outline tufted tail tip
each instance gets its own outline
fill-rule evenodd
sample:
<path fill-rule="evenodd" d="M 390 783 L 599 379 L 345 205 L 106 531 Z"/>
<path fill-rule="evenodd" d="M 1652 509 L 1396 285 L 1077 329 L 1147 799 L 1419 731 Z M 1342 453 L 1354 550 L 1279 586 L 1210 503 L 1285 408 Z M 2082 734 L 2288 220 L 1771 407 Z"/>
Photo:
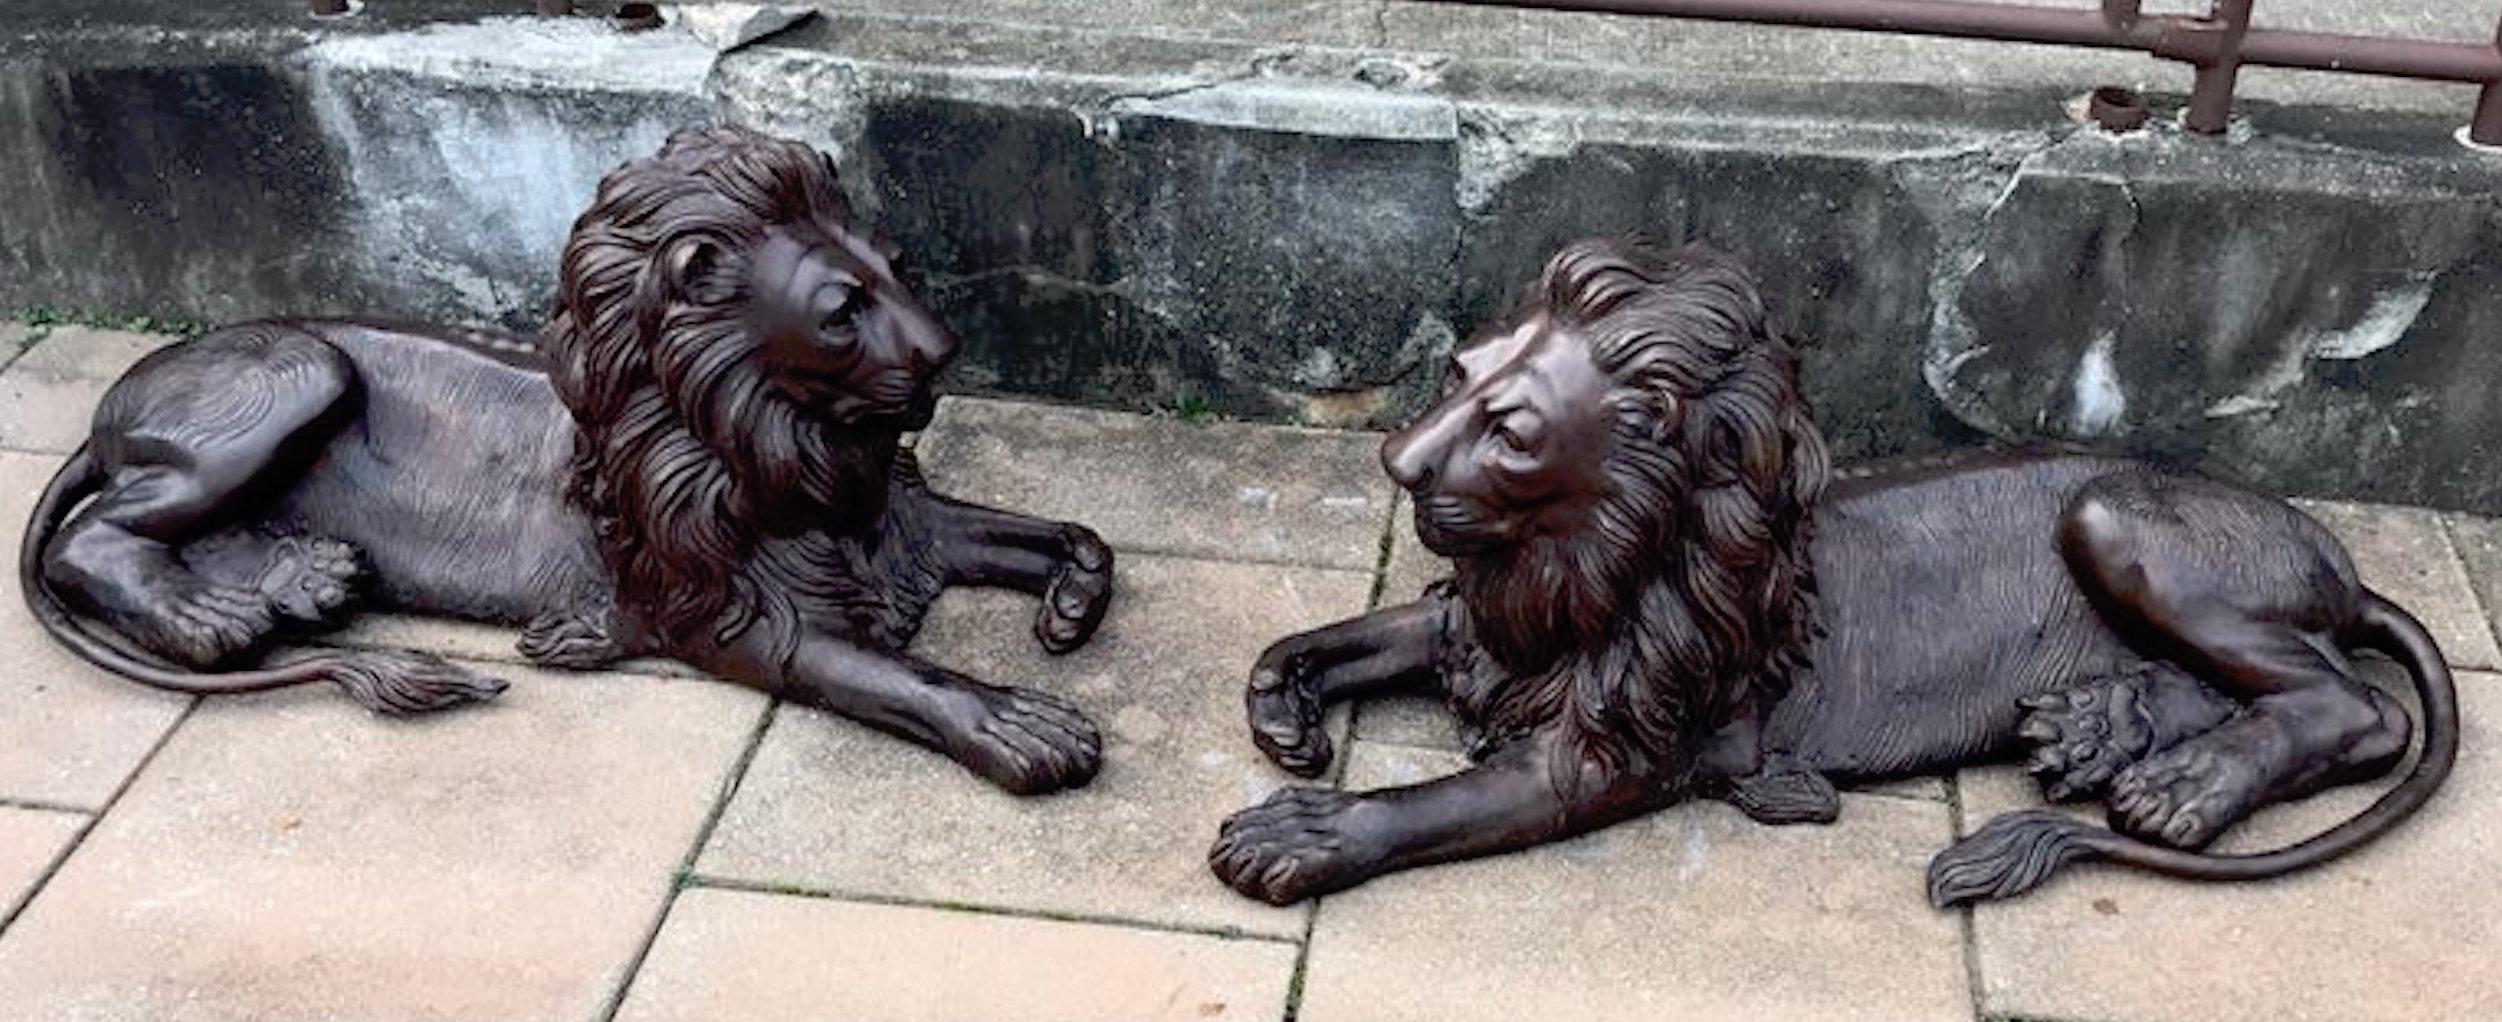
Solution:
<path fill-rule="evenodd" d="M 2094 858 L 2098 853 L 2089 838 L 2100 829 L 2056 812 L 2031 810 L 1997 816 L 1975 833 L 1935 856 L 1928 870 L 1929 899 L 1939 909 L 1985 900 L 2009 898 L 2034 889 L 2068 863 Z"/>
<path fill-rule="evenodd" d="M 353 699 L 373 712 L 389 715 L 414 715 L 492 699 L 507 689 L 507 683 L 499 678 L 483 675 L 431 655 L 393 651 L 361 651 L 340 656 L 328 666 L 327 675 Z"/>

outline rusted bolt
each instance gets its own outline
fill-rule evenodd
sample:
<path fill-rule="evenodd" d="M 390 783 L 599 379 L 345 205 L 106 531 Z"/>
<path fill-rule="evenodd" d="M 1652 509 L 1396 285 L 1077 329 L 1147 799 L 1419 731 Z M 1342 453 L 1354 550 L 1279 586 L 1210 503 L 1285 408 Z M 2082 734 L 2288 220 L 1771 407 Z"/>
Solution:
<path fill-rule="evenodd" d="M 656 3 L 624 3 L 618 7 L 614 16 L 614 23 L 622 31 L 639 31 L 658 28 L 664 23 Z"/>
<path fill-rule="evenodd" d="M 535 9 L 537 14 L 543 16 L 567 16 L 574 13 L 574 6 L 571 0 L 536 0 Z"/>
<path fill-rule="evenodd" d="M 2089 97 L 2087 112 L 2089 119 L 2107 131 L 2118 133 L 2138 130 L 2148 122 L 2150 114 L 2145 101 L 2135 90 L 2119 87 L 2102 87 L 2093 91 Z"/>
<path fill-rule="evenodd" d="M 310 0 L 310 12 L 316 17 L 339 17 L 350 13 L 350 5 L 348 0 Z"/>

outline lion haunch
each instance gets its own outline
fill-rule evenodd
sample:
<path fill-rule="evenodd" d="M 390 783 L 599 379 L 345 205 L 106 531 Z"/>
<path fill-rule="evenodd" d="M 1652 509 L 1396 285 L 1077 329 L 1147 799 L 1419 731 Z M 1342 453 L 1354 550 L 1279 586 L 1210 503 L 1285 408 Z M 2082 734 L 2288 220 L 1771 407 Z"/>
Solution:
<path fill-rule="evenodd" d="M 828 159 L 804 145 L 727 127 L 677 133 L 658 153 L 609 173 L 564 245 L 556 319 L 541 345 L 451 330 L 350 320 L 280 319 L 217 330 L 155 352 L 132 368 L 103 397 L 90 440 L 55 477 L 35 513 L 20 570 L 29 602 L 52 635 L 98 665 L 149 684 L 190 692 L 242 692 L 329 680 L 375 710 L 412 713 L 494 696 L 503 683 L 433 657 L 398 652 L 321 652 L 274 667 L 225 671 L 283 634 L 336 625 L 351 601 L 525 627 L 520 650 L 541 665 L 584 669 L 643 654 L 665 655 L 934 747 L 1014 792 L 1041 792 L 1087 783 L 1098 766 L 1100 739 L 1084 715 L 1049 695 L 972 680 L 902 654 L 933 598 L 950 583 L 1005 586 L 1042 596 L 1035 634 L 1054 653 L 1083 644 L 1101 620 L 1111 595 L 1111 553 L 1089 529 L 956 502 L 931 492 L 899 437 L 931 416 L 930 378 L 952 358 L 956 342 L 897 275 L 893 245 L 855 228 Z M 86 614 L 142 653 L 109 640 L 72 614 Z"/>
<path fill-rule="evenodd" d="M 1666 252 L 1603 238 L 1565 246 L 1508 316 L 1453 356 L 1442 399 L 1384 444 L 1383 466 L 1413 496 L 1418 537 L 1456 566 L 1423 600 L 1278 641 L 1255 664 L 1245 701 L 1254 742 L 1285 768 L 1316 775 L 1331 758 L 1321 713 L 1329 702 L 1398 689 L 1438 691 L 1481 737 L 1472 769 L 1428 783 L 1367 793 L 1291 788 L 1225 822 L 1209 861 L 1242 894 L 1281 904 L 1345 888 L 1389 871 L 1529 847 L 1699 796 L 1723 799 L 1764 823 L 1830 822 L 1842 807 L 1835 787 L 2026 755 L 2053 799 L 2103 798 L 2116 832 L 2043 811 L 2005 815 L 1938 857 L 1929 875 L 1939 905 L 2022 893 L 2068 862 L 2097 857 L 2188 878 L 2252 880 L 2338 856 L 2393 826 L 2433 794 L 2454 760 L 2458 724 L 2449 670 L 2418 622 L 2359 583 L 2347 554 L 2323 528 L 2284 502 L 2120 459 L 2068 454 L 1974 454 L 1859 472 L 1838 483 L 1798 388 L 1794 351 L 1770 330 L 1754 281 L 1729 259 L 1695 247 Z M 2413 674 L 2424 712 L 2423 752 L 2412 775 L 2364 813 L 2302 846 L 2258 855 L 2210 856 L 2195 851 L 2260 806 L 2384 773 L 2402 759 L 2414 726 L 2397 702 L 2357 680 L 2341 649 L 2385 651 Z"/>

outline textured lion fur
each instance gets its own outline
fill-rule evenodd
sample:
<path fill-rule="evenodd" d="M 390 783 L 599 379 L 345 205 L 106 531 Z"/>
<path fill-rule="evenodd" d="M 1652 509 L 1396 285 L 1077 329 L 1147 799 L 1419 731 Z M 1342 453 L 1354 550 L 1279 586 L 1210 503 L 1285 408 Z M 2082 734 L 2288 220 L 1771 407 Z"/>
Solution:
<path fill-rule="evenodd" d="M 1614 442 L 1604 473 L 1613 485 L 1585 529 L 1460 558 L 1453 584 L 1473 642 L 1497 669 L 1449 673 L 1453 699 L 1464 715 L 1495 736 L 1559 724 L 1568 739 L 1558 783 L 1592 765 L 1682 773 L 1697 741 L 1742 712 L 1776 702 L 1804 661 L 1813 625 L 1812 515 L 1832 471 L 1826 446 L 1799 391 L 1795 350 L 1771 329 L 1756 283 L 1737 262 L 1698 246 L 1664 252 L 1623 239 L 1591 239 L 1568 245 L 1550 258 L 1510 323 L 1543 313 L 1579 337 L 1614 385 L 1605 400 Z"/>
<path fill-rule="evenodd" d="M 848 225 L 851 221 L 830 160 L 809 147 L 733 126 L 679 131 L 655 154 L 607 174 L 565 243 L 550 348 L 555 386 L 577 425 L 571 494 L 594 517 L 622 607 L 665 643 L 724 645 L 761 622 L 785 657 L 804 621 L 851 620 L 883 645 L 906 639 L 919 608 L 900 608 L 862 549 L 906 546 L 857 542 L 874 529 L 895 527 L 888 486 L 917 489 L 918 480 L 894 430 L 831 423 L 776 391 L 761 356 L 761 341 L 745 323 L 749 255 L 772 224 L 802 220 Z M 936 590 L 926 571 L 903 573 Z"/>

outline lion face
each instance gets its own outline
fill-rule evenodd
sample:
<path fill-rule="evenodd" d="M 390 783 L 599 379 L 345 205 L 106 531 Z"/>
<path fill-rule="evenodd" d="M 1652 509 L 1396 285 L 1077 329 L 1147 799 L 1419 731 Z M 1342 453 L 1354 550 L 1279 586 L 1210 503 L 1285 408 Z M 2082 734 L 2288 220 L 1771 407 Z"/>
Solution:
<path fill-rule="evenodd" d="M 934 403 L 931 380 L 953 357 L 958 342 L 896 275 L 897 250 L 887 239 L 863 237 L 844 223 L 822 218 L 772 225 L 751 255 L 747 321 L 757 336 L 773 385 L 785 398 L 834 422 L 916 429 L 928 424 Z"/>
<path fill-rule="evenodd" d="M 1606 397 L 1612 385 L 1577 334 L 1544 315 L 1534 315 L 1488 333 L 1450 359 L 1444 394 L 1437 404 L 1386 440 L 1381 456 L 1387 473 L 1413 495 L 1419 540 L 1436 553 L 1458 557 L 1487 553 L 1543 536 L 1570 536 L 1587 528 L 1590 512 L 1612 491 L 1605 467 L 1614 451 Z"/>

